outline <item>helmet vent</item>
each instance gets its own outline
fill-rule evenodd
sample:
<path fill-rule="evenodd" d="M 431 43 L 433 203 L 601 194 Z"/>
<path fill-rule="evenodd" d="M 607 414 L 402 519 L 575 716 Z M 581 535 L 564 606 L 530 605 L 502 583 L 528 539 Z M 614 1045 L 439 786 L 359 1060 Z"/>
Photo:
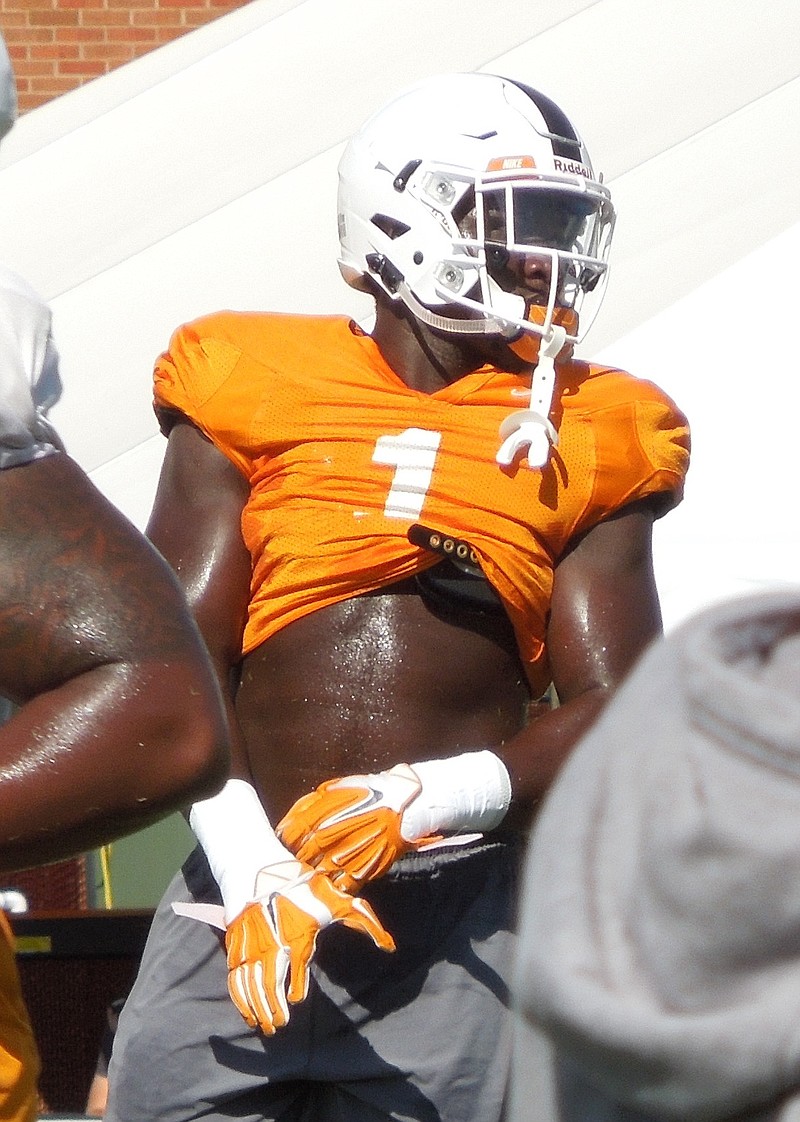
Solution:
<path fill-rule="evenodd" d="M 409 231 L 410 227 L 406 224 L 390 216 L 380 213 L 372 214 L 371 222 L 388 237 L 393 240 L 401 236 Z"/>
<path fill-rule="evenodd" d="M 408 181 L 422 162 L 419 158 L 408 162 L 401 170 L 395 178 L 393 182 L 394 189 L 398 192 L 403 192 L 407 185 Z"/>

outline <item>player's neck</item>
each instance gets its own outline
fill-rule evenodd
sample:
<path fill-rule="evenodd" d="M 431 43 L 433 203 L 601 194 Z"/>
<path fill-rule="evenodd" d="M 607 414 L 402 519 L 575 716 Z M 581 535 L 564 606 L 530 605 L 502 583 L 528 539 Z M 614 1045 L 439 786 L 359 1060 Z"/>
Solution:
<path fill-rule="evenodd" d="M 401 305 L 387 304 L 379 301 L 372 336 L 386 362 L 409 388 L 425 393 L 433 393 L 493 361 L 493 357 L 474 344 L 474 338 L 455 334 L 451 335 L 426 327 Z"/>

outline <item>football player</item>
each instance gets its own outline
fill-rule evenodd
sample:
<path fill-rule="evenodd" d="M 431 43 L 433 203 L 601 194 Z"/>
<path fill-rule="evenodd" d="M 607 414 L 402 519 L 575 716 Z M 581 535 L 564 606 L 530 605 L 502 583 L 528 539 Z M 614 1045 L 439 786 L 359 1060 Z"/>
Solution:
<path fill-rule="evenodd" d="M 109 1119 L 403 1119 L 491 1122 L 501 1115 L 508 1051 L 507 1000 L 520 839 L 564 758 L 661 625 L 651 557 L 651 524 L 679 501 L 688 458 L 686 420 L 658 388 L 616 369 L 579 361 L 572 352 L 592 322 L 606 284 L 615 210 L 575 128 L 556 104 L 522 83 L 484 73 L 431 78 L 386 105 L 350 140 L 341 159 L 338 215 L 343 277 L 376 300 L 370 332 L 344 317 L 220 312 L 179 328 L 155 368 L 155 406 L 169 443 L 148 533 L 181 578 L 229 698 L 237 735 L 235 772 L 220 794 L 194 804 L 189 819 L 200 843 L 160 906 L 136 985 L 121 1017 L 110 1072 Z"/>
<path fill-rule="evenodd" d="M 149 544 L 96 489 L 64 449 L 46 414 L 59 394 L 58 363 L 50 329 L 51 312 L 24 280 L 0 267 L 0 693 L 16 706 L 0 730 L 0 869 L 11 870 L 70 857 L 147 824 L 221 785 L 228 765 L 226 723 L 216 681 L 201 638 L 172 571 Z M 0 1117 L 11 1122 L 30 1122 L 37 1117 L 39 1061 L 16 970 L 11 929 L 0 911 Z M 16 88 L 5 45 L 0 37 L 0 136 L 10 128 L 16 116 Z"/>

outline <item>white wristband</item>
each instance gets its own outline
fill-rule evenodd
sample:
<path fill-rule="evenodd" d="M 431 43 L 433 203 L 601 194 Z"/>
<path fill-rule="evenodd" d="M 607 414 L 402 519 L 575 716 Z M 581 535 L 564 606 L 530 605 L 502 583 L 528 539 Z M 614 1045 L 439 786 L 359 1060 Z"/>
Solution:
<path fill-rule="evenodd" d="M 223 898 L 226 922 L 230 922 L 255 896 L 256 879 L 263 868 L 287 860 L 297 865 L 295 856 L 278 840 L 253 786 L 244 780 L 229 779 L 218 794 L 194 804 L 189 812 L 189 824 L 204 851 Z"/>
<path fill-rule="evenodd" d="M 503 761 L 494 752 L 483 750 L 453 757 L 411 764 L 422 785 L 421 793 L 404 809 L 401 822 L 401 834 L 407 840 L 415 840 L 444 831 L 453 833 L 466 830 L 487 831 L 499 825 L 507 812 L 511 799 L 511 782 Z"/>

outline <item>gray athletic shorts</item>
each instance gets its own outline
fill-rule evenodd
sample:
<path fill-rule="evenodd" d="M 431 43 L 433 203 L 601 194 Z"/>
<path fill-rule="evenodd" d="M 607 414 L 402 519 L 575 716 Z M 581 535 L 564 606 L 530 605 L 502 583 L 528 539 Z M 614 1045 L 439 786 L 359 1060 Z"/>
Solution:
<path fill-rule="evenodd" d="M 375 1122 L 387 1118 L 411 1122 L 497 1122 L 501 1118 L 510 1056 L 509 978 L 512 967 L 519 850 L 510 840 L 494 840 L 405 857 L 385 877 L 367 886 L 364 894 L 398 945 L 394 955 L 377 950 L 367 937 L 338 925 L 322 931 L 314 959 L 309 996 L 292 1008 L 289 1024 L 270 1038 L 248 1028 L 228 997 L 226 958 L 219 932 L 196 920 L 176 916 L 169 905 L 174 900 L 220 901 L 203 854 L 195 849 L 157 910 L 136 983 L 121 1014 L 109 1071 L 110 1095 L 107 1122 L 182 1122 L 193 1119 L 251 1122 Z"/>

